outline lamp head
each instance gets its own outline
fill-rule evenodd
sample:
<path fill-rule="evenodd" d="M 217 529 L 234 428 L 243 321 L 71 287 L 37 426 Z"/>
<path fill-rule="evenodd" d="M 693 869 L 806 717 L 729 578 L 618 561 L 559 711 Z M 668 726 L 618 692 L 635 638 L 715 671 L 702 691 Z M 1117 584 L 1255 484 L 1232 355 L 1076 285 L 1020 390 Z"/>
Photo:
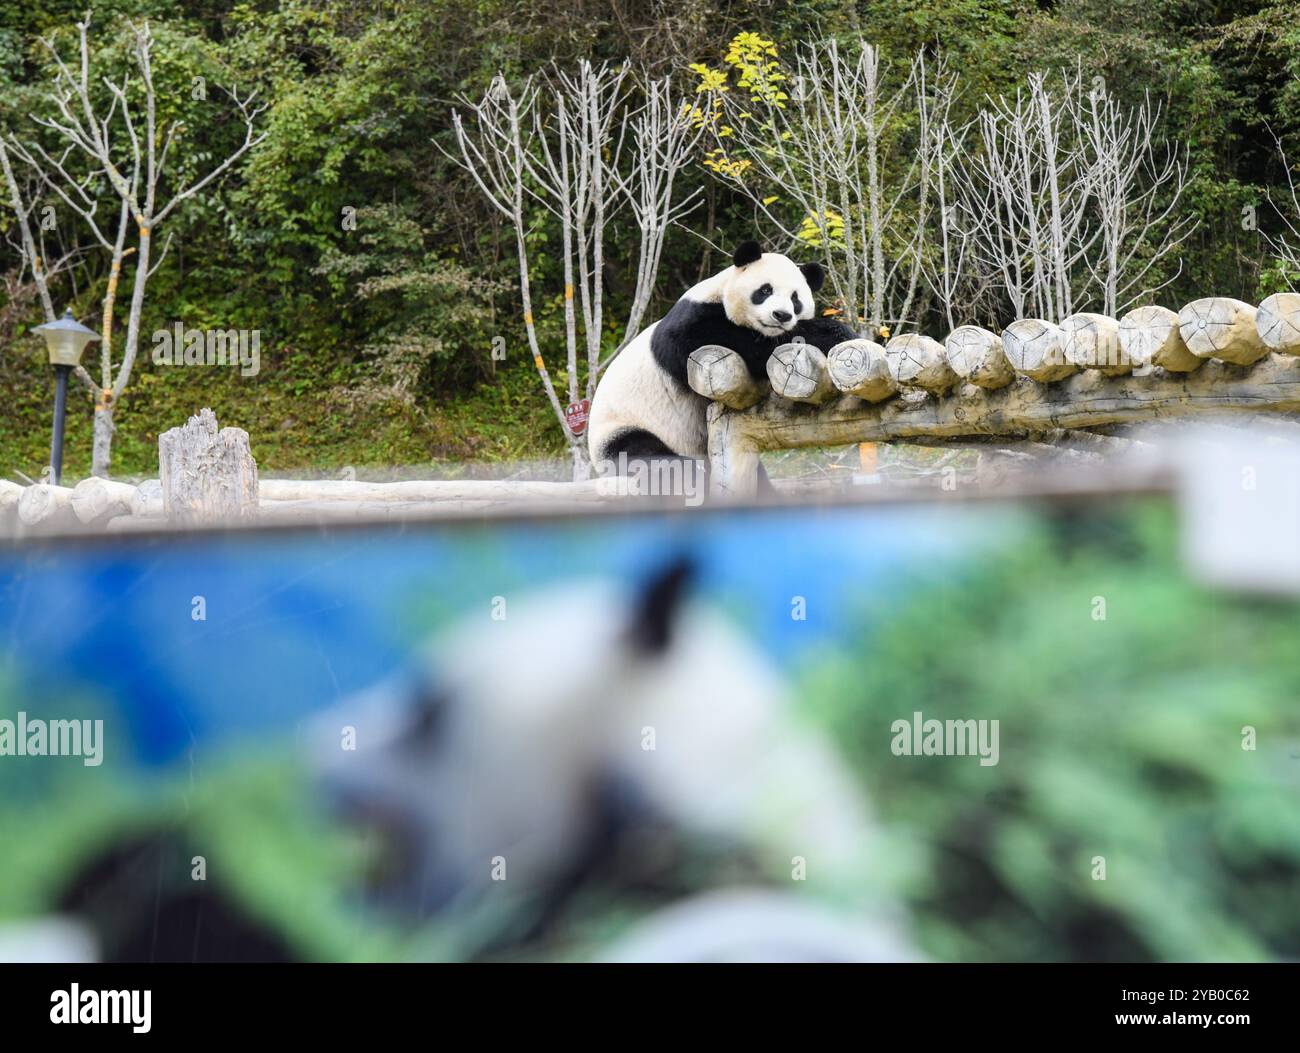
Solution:
<path fill-rule="evenodd" d="M 40 333 L 47 345 L 50 364 L 57 366 L 77 366 L 87 343 L 100 339 L 100 335 L 76 321 L 69 307 L 62 318 L 55 322 L 46 323 L 35 328 L 35 332 Z"/>

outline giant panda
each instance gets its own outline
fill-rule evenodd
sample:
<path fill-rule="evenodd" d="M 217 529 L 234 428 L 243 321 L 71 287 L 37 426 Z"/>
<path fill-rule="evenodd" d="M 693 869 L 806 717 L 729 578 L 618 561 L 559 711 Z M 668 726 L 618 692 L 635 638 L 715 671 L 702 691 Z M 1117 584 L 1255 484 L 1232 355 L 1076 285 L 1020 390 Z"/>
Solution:
<path fill-rule="evenodd" d="M 690 288 L 663 318 L 642 331 L 609 365 L 596 390 L 590 410 L 587 445 L 593 462 L 607 474 L 630 462 L 707 456 L 706 400 L 687 385 L 687 363 L 691 353 L 705 344 L 719 344 L 739 352 L 754 379 L 767 383 L 766 360 L 779 345 L 800 338 L 824 351 L 858 335 L 836 319 L 816 316 L 812 295 L 822 287 L 825 272 L 817 263 L 799 265 L 783 254 L 764 252 L 757 242 L 747 241 L 736 250 L 732 266 Z"/>
<path fill-rule="evenodd" d="M 608 580 L 572 581 L 511 600 L 509 618 L 487 629 L 480 613 L 437 634 L 412 667 L 321 716 L 313 764 L 329 801 L 393 848 L 392 865 L 374 875 L 372 894 L 388 908 L 453 925 L 486 911 L 499 921 L 487 928 L 510 929 L 501 917 L 552 917 L 586 889 L 628 887 L 628 875 L 685 838 L 719 853 L 714 869 L 725 876 L 739 857 L 780 888 L 795 858 L 806 860 L 807 882 L 787 888 L 848 909 L 860 895 L 873 840 L 866 806 L 833 744 L 791 711 L 785 683 L 764 656 L 721 615 L 686 600 L 694 564 L 678 558 L 632 588 Z M 356 749 L 339 750 L 339 727 L 355 727 Z M 581 641 L 581 660 L 565 670 L 556 656 L 572 655 L 574 640 Z M 668 873 L 698 872 L 702 864 L 694 855 L 689 867 L 669 862 Z M 617 859 L 624 869 L 612 878 L 607 870 Z"/>

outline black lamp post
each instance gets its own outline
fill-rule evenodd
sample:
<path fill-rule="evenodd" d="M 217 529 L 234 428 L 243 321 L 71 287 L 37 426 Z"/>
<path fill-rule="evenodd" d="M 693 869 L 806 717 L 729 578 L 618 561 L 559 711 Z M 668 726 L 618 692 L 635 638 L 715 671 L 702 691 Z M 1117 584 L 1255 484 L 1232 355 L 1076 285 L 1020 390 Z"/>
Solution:
<path fill-rule="evenodd" d="M 41 334 L 47 345 L 50 363 L 55 367 L 56 385 L 50 466 L 52 484 L 58 485 L 61 478 L 67 391 L 69 375 L 78 364 L 85 347 L 89 342 L 100 339 L 98 334 L 77 322 L 69 307 L 60 320 L 36 327 L 35 331 Z"/>

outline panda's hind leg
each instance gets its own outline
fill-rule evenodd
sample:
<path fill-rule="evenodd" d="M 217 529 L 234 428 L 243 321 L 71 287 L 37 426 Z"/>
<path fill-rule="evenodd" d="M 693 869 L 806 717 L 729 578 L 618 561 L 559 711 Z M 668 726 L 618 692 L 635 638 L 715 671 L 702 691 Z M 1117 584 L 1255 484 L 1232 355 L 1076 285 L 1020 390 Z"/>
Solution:
<path fill-rule="evenodd" d="M 646 484 L 646 492 L 652 496 L 684 497 L 690 504 L 702 503 L 708 495 L 708 467 L 705 459 L 677 453 L 654 434 L 644 429 L 629 428 L 613 436 L 602 449 L 598 467 L 610 474 L 639 478 Z"/>
<path fill-rule="evenodd" d="M 644 429 L 629 428 L 612 437 L 603 447 L 600 464 L 611 467 L 614 475 L 642 475 L 653 483 L 657 479 L 660 483 L 651 490 L 655 496 L 699 496 L 702 501 L 708 493 L 708 460 L 676 453 L 654 434 Z M 761 462 L 757 470 L 757 497 L 762 501 L 771 501 L 777 497 L 777 492 Z M 675 483 L 680 479 L 680 489 Z"/>

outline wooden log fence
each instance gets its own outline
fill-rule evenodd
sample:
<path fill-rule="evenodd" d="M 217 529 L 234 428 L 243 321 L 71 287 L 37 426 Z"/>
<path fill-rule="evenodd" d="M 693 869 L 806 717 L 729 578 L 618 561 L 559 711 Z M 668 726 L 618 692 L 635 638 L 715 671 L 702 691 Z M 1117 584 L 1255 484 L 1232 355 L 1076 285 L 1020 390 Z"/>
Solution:
<path fill-rule="evenodd" d="M 692 364 L 689 377 L 693 389 L 713 402 L 708 410 L 710 483 L 713 494 L 745 500 L 755 497 L 761 451 L 868 442 L 944 443 L 985 437 L 1021 439 L 1061 430 L 1079 430 L 1214 413 L 1300 412 L 1300 294 L 1281 292 L 1257 307 L 1229 298 L 1198 299 L 1178 312 L 1155 306 L 1137 307 L 1118 320 L 1094 313 L 1074 314 L 1057 324 L 1043 319 L 1019 319 L 998 335 L 977 326 L 960 326 L 941 343 L 919 334 L 896 336 L 883 348 L 867 339 L 848 340 L 826 353 L 795 343 L 779 346 L 768 363 L 773 392 L 755 401 L 739 356 L 713 345 Z M 732 385 L 744 386 L 745 398 L 733 398 Z"/>

